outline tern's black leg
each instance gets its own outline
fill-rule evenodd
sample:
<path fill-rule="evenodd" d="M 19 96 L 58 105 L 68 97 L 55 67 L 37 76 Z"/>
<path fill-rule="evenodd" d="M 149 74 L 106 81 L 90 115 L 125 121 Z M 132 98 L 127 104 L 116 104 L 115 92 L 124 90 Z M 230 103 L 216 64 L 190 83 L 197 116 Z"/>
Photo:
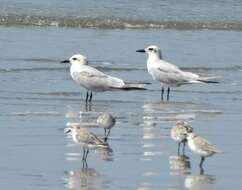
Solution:
<path fill-rule="evenodd" d="M 167 101 L 169 101 L 170 95 L 170 87 L 168 87 L 167 92 Z"/>
<path fill-rule="evenodd" d="M 180 155 L 180 144 L 182 143 L 178 142 L 178 149 L 177 154 Z"/>
<path fill-rule="evenodd" d="M 162 87 L 161 90 L 161 101 L 163 101 L 164 89 L 164 87 Z"/>
<path fill-rule="evenodd" d="M 86 100 L 85 98 L 86 103 L 87 103 L 89 95 L 88 90 L 86 93 Z"/>
<path fill-rule="evenodd" d="M 92 100 L 92 90 L 89 97 L 89 102 L 93 101 Z"/>

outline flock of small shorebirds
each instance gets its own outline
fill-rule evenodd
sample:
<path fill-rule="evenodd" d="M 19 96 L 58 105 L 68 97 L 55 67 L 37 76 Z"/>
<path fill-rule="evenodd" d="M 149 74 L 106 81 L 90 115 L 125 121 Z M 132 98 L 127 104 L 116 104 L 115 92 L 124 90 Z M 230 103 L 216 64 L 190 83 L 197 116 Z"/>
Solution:
<path fill-rule="evenodd" d="M 71 63 L 70 72 L 72 79 L 78 84 L 87 90 L 86 96 L 85 100 L 87 104 L 92 102 L 93 92 L 97 92 L 117 90 L 146 90 L 143 84 L 134 84 L 126 82 L 119 78 L 108 75 L 88 65 L 88 62 L 86 57 L 80 54 L 75 54 L 70 59 L 62 61 L 62 63 Z M 163 60 L 160 48 L 157 46 L 152 45 L 142 50 L 137 50 L 137 52 L 143 52 L 148 54 L 147 67 L 148 71 L 154 80 L 159 81 L 161 85 L 161 99 L 163 102 L 164 88 L 167 87 L 167 94 L 166 99 L 169 100 L 170 91 L 170 87 L 174 87 L 186 84 L 201 83 L 218 83 L 215 77 L 203 77 L 195 73 L 183 71 L 176 66 Z M 194 133 L 193 129 L 189 123 L 185 121 L 178 121 L 175 126 L 171 129 L 171 138 L 177 142 L 178 142 L 178 155 L 180 155 L 180 146 L 183 145 L 182 154 L 185 155 L 185 146 L 187 143 L 192 152 L 201 156 L 201 160 L 199 165 L 201 170 L 203 170 L 203 163 L 206 157 L 210 157 L 216 153 L 220 153 L 222 152 L 204 138 Z M 98 147 L 109 148 L 108 139 L 111 129 L 115 124 L 115 119 L 110 113 L 103 113 L 97 117 L 97 125 L 104 128 L 104 139 L 98 137 L 93 133 L 89 131 L 84 127 L 77 126 L 75 125 L 68 127 L 64 130 L 66 134 L 70 134 L 74 142 L 81 145 L 83 149 L 83 154 L 82 159 L 85 163 L 89 152 L 89 148 Z"/>
<path fill-rule="evenodd" d="M 210 157 L 216 153 L 220 153 L 222 152 L 204 138 L 194 133 L 193 129 L 189 123 L 185 121 L 177 121 L 175 126 L 171 130 L 170 134 L 172 139 L 178 142 L 178 155 L 180 155 L 180 151 L 181 143 L 183 146 L 182 155 L 185 155 L 185 148 L 186 142 L 192 152 L 201 156 L 201 160 L 199 165 L 201 170 L 199 171 L 203 171 L 203 163 L 206 157 Z M 98 116 L 97 121 L 97 126 L 104 128 L 104 139 L 99 138 L 93 133 L 87 130 L 86 128 L 74 125 L 70 127 L 65 128 L 64 132 L 67 134 L 70 134 L 74 142 L 81 145 L 83 149 L 82 161 L 85 163 L 89 152 L 89 148 L 101 147 L 104 148 L 109 148 L 108 139 L 111 129 L 115 125 L 116 119 L 109 113 L 103 113 Z"/>

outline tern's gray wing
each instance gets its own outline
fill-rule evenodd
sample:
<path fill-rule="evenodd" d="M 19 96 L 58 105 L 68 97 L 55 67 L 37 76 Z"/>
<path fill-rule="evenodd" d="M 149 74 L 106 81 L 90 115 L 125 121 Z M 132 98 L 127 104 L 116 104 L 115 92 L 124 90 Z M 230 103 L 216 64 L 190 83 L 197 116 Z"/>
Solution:
<path fill-rule="evenodd" d="M 181 70 L 176 66 L 162 60 L 161 61 L 160 63 L 155 65 L 155 68 L 152 72 L 156 79 L 159 80 L 164 83 L 169 84 L 179 85 L 189 83 L 193 83 L 198 81 L 196 81 L 199 77 L 198 75 L 190 72 L 185 72 Z"/>
<path fill-rule="evenodd" d="M 105 74 L 101 72 L 96 69 L 89 66 L 83 66 L 83 69 L 72 73 L 72 77 L 74 81 L 88 89 L 96 91 L 103 91 L 108 90 L 114 88 L 122 88 L 124 85 L 124 81 L 118 78 Z"/>

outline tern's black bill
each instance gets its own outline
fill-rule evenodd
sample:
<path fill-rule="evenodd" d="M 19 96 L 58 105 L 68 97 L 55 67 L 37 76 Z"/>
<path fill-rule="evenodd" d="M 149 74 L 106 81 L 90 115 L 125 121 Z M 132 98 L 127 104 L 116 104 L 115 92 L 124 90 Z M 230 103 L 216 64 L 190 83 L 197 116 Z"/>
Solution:
<path fill-rule="evenodd" d="M 145 53 L 145 50 L 143 49 L 139 49 L 141 50 L 136 50 L 136 52 Z"/>
<path fill-rule="evenodd" d="M 68 60 L 65 60 L 61 61 L 61 63 L 70 63 L 70 61 Z"/>

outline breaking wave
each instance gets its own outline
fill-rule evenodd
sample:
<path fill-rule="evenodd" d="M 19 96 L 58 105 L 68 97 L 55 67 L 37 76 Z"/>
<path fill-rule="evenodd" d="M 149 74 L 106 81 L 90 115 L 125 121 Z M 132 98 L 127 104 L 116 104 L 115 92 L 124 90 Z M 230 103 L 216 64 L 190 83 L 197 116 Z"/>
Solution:
<path fill-rule="evenodd" d="M 182 21 L 151 21 L 137 20 L 118 18 L 109 17 L 95 18 L 63 18 L 42 16 L 14 15 L 8 15 L 6 16 L 0 16 L 0 25 L 11 26 L 43 26 L 66 27 L 72 27 L 91 28 L 114 29 L 166 29 L 189 30 L 201 30 L 205 29 L 210 30 L 229 30 L 242 31 L 242 21 Z"/>

